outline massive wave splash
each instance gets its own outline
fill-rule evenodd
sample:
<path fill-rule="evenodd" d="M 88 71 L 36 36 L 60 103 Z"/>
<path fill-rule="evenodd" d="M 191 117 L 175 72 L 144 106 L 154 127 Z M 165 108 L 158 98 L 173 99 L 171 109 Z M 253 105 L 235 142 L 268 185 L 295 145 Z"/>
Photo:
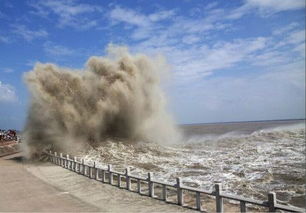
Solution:
<path fill-rule="evenodd" d="M 83 149 L 88 145 L 92 147 L 103 145 L 106 140 L 132 142 L 144 141 L 164 143 L 178 140 L 178 135 L 171 117 L 166 110 L 166 100 L 160 86 L 160 76 L 170 68 L 162 57 L 149 57 L 141 54 L 131 55 L 126 47 L 108 46 L 108 56 L 102 57 L 94 56 L 90 57 L 84 70 L 75 70 L 59 67 L 53 64 L 36 64 L 33 70 L 25 74 L 25 81 L 31 93 L 31 102 L 24 132 L 25 142 L 25 150 L 29 157 L 33 157 L 47 147 L 70 152 L 74 149 Z"/>

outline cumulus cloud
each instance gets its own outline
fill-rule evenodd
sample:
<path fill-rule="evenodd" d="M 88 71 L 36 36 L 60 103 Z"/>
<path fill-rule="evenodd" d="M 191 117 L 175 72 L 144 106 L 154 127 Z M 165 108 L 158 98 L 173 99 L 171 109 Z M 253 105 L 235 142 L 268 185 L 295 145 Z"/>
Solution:
<path fill-rule="evenodd" d="M 14 87 L 8 84 L 5 84 L 0 81 L 0 103 L 8 103 L 17 101 L 17 96 L 16 96 Z"/>

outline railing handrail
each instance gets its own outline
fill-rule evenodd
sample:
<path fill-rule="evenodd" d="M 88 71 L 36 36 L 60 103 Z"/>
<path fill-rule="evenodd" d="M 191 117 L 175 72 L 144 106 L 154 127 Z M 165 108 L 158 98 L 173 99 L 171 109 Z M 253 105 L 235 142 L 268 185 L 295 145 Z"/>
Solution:
<path fill-rule="evenodd" d="M 151 172 L 149 173 L 147 178 L 141 177 L 134 174 L 130 174 L 129 169 L 125 169 L 125 172 L 121 172 L 113 170 L 112 166 L 108 164 L 108 168 L 100 168 L 101 164 L 93 163 L 93 165 L 86 164 L 84 159 L 81 159 L 81 161 L 77 161 L 77 157 L 70 159 L 68 154 L 65 158 L 61 152 L 59 156 L 55 151 L 52 155 L 51 151 L 49 152 L 44 152 L 48 155 L 60 159 L 60 163 L 54 162 L 69 169 L 76 171 L 76 167 L 73 169 L 72 164 L 76 165 L 79 164 L 79 170 L 81 170 L 81 166 L 83 166 L 83 174 L 87 176 L 85 169 L 85 167 L 88 167 L 89 173 L 88 177 L 92 178 L 92 169 L 98 169 L 105 173 L 109 173 L 109 183 L 112 184 L 113 175 L 117 175 L 119 186 L 121 182 L 121 177 L 126 177 L 126 182 L 130 182 L 132 178 L 138 181 L 137 182 L 141 181 L 148 182 L 149 186 L 149 196 L 154 198 L 154 184 L 159 184 L 163 186 L 163 200 L 167 201 L 166 200 L 166 194 L 167 190 L 166 187 L 170 187 L 177 188 L 178 204 L 182 206 L 184 205 L 183 198 L 183 190 L 191 191 L 196 193 L 196 209 L 201 211 L 200 193 L 205 194 L 213 196 L 216 198 L 216 206 L 217 212 L 223 212 L 223 198 L 238 201 L 240 202 L 241 212 L 246 212 L 246 204 L 251 204 L 263 207 L 269 208 L 269 212 L 275 212 L 275 210 L 282 210 L 292 212 L 305 212 L 305 209 L 300 208 L 293 206 L 289 206 L 278 204 L 276 198 L 276 194 L 272 192 L 268 194 L 268 201 L 252 200 L 254 199 L 245 198 L 241 196 L 228 194 L 222 191 L 222 185 L 219 183 L 215 184 L 215 191 L 209 191 L 197 188 L 186 186 L 182 184 L 181 178 L 177 178 L 177 183 L 175 184 L 154 179 Z M 127 189 L 130 190 L 130 184 L 127 183 Z M 139 184 L 138 186 L 138 192 L 141 192 Z M 106 177 L 102 176 L 102 181 Z M 96 180 L 98 175 L 96 172 Z M 70 167 L 68 166 L 70 161 Z"/>
<path fill-rule="evenodd" d="M 255 200 L 247 198 L 241 197 L 243 196 L 234 195 L 223 193 L 221 193 L 221 197 L 233 200 L 246 202 L 247 203 L 253 204 L 265 207 L 268 207 L 268 205 L 266 201 Z"/>

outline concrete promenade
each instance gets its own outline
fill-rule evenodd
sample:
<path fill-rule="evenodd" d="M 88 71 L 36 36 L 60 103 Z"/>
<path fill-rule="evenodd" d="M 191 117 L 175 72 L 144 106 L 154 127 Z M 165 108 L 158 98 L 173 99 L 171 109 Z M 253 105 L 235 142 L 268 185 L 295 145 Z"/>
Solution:
<path fill-rule="evenodd" d="M 36 163 L 36 164 L 19 161 L 11 156 L 0 158 L 0 212 L 93 212 L 183 212 L 194 211 L 182 208 L 178 206 L 166 204 L 160 201 L 156 200 L 133 193 L 91 180 L 86 177 L 79 175 L 57 166 L 47 163 Z"/>
<path fill-rule="evenodd" d="M 27 171 L 27 168 L 31 166 L 14 160 L 7 160 L 2 158 L 0 161 L 0 212 L 65 212 L 77 212 L 75 211 L 90 212 L 99 211 L 99 209 L 82 201 L 71 195 L 51 185 L 47 184 Z"/>

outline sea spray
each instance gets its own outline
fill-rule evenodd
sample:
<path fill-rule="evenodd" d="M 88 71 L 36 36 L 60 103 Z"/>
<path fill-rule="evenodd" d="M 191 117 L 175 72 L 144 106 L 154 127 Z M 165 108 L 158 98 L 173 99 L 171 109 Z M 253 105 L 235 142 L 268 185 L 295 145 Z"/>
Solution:
<path fill-rule="evenodd" d="M 33 157 L 47 147 L 52 147 L 57 150 L 71 152 L 76 149 L 83 149 L 89 146 L 99 146 L 108 140 L 130 143 L 139 141 L 165 143 L 179 140 L 175 125 L 166 110 L 166 100 L 160 86 L 160 75 L 168 71 L 169 67 L 162 57 L 149 57 L 141 54 L 131 55 L 125 47 L 108 46 L 108 56 L 102 57 L 94 56 L 90 57 L 84 70 L 75 70 L 59 67 L 53 64 L 36 64 L 33 70 L 25 74 L 25 81 L 31 93 L 31 101 L 25 129 L 25 149 L 29 157 Z"/>

